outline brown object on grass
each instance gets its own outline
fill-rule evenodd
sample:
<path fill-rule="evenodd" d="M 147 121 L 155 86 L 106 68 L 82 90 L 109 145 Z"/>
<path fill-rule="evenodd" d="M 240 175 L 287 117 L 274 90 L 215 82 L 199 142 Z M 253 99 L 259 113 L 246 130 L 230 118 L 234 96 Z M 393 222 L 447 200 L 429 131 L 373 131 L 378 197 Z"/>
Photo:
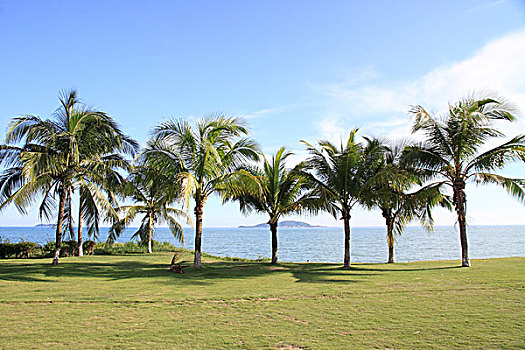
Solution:
<path fill-rule="evenodd" d="M 187 265 L 171 265 L 170 267 L 170 271 L 177 273 L 182 273 L 180 274 L 186 273 L 183 270 L 183 268 L 187 267 Z"/>
<path fill-rule="evenodd" d="M 182 252 L 180 251 L 176 251 L 178 252 L 175 252 L 171 262 L 170 269 L 170 271 L 177 273 L 184 273 L 183 268 L 187 267 L 187 265 L 183 265 L 177 264 L 177 263 L 180 258 L 182 254 Z"/>

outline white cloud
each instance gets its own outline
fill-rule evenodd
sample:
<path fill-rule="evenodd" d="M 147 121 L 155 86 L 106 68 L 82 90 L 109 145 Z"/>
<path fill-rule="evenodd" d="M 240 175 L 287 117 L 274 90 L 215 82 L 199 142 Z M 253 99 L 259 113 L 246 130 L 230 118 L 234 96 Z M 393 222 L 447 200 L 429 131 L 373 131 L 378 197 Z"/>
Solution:
<path fill-rule="evenodd" d="M 269 117 L 273 118 L 284 113 L 289 112 L 300 110 L 304 107 L 304 103 L 294 102 L 283 105 L 275 107 L 261 109 L 253 112 L 242 111 L 238 114 L 243 118 L 248 120 L 252 120 L 265 118 Z"/>
<path fill-rule="evenodd" d="M 488 43 L 470 57 L 464 60 L 440 66 L 420 77 L 412 80 L 397 81 L 389 84 L 362 84 L 358 85 L 344 81 L 333 84 L 316 85 L 316 92 L 326 97 L 325 117 L 317 123 L 325 137 L 332 138 L 343 130 L 348 130 L 343 125 L 355 125 L 360 123 L 364 131 L 376 133 L 383 132 L 384 136 L 395 137 L 406 136 L 410 129 L 409 122 L 406 113 L 410 105 L 420 104 L 430 111 L 443 111 L 448 104 L 477 91 L 494 92 L 516 104 L 522 117 L 516 123 L 501 125 L 501 130 L 510 135 L 525 131 L 525 119 L 522 114 L 525 110 L 525 29 L 508 35 Z M 362 116 L 356 120 L 347 114 L 350 110 L 354 116 Z"/>
<path fill-rule="evenodd" d="M 247 119 L 253 119 L 258 118 L 262 116 L 272 114 L 281 112 L 284 108 L 282 107 L 278 108 L 272 108 L 264 109 L 250 113 L 242 115 L 242 118 Z"/>
<path fill-rule="evenodd" d="M 339 118 L 333 118 L 325 117 L 318 122 L 318 124 L 321 134 L 326 136 L 329 140 L 336 141 L 342 137 L 348 132 L 346 128 L 339 126 Z"/>
<path fill-rule="evenodd" d="M 491 1 L 485 2 L 479 5 L 475 6 L 471 8 L 467 11 L 468 13 L 472 13 L 484 10 L 490 9 L 494 7 L 504 3 L 505 0 L 493 0 L 495 1 Z"/>

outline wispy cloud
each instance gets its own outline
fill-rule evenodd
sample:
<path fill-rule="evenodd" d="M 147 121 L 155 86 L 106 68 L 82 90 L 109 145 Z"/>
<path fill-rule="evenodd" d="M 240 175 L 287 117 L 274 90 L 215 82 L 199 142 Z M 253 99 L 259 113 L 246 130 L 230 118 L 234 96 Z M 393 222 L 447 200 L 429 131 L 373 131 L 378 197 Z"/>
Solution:
<path fill-rule="evenodd" d="M 248 120 L 260 119 L 275 115 L 278 115 L 287 112 L 298 110 L 304 107 L 301 103 L 292 102 L 281 106 L 261 109 L 256 111 L 240 113 L 241 117 Z"/>
<path fill-rule="evenodd" d="M 266 115 L 282 112 L 284 109 L 284 107 L 280 107 L 276 108 L 269 108 L 260 110 L 246 114 L 245 114 L 241 116 L 245 119 L 254 119 L 262 117 Z"/>
<path fill-rule="evenodd" d="M 480 11 L 489 9 L 502 4 L 506 1 L 504 0 L 496 0 L 492 1 L 486 1 L 478 5 L 471 8 L 466 12 L 468 13 L 472 13 Z"/>
<path fill-rule="evenodd" d="M 349 129 L 349 125 L 359 126 L 368 132 L 394 137 L 406 136 L 410 129 L 409 122 L 406 113 L 410 105 L 422 104 L 427 110 L 440 112 L 446 108 L 449 102 L 453 102 L 473 92 L 486 91 L 495 93 L 508 99 L 517 105 L 521 114 L 525 109 L 525 29 L 508 35 L 488 43 L 470 57 L 464 60 L 440 66 L 416 79 L 391 82 L 387 84 L 376 83 L 350 84 L 344 81 L 328 84 L 315 85 L 315 91 L 325 98 L 324 116 L 318 123 L 319 129 L 323 132 L 325 137 L 338 138 L 340 133 Z M 502 126 L 502 130 L 512 136 L 518 130 L 525 131 L 525 121 L 522 117 L 519 122 Z"/>

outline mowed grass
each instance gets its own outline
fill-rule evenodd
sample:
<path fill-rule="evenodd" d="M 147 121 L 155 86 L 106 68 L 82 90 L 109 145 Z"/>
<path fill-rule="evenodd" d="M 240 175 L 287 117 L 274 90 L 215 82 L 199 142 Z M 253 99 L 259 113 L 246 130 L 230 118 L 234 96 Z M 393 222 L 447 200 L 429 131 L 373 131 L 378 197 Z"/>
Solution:
<path fill-rule="evenodd" d="M 61 259 L 59 267 L 51 267 L 49 259 L 17 260 L 0 260 L 0 348 L 5 349 L 245 349 L 478 349 L 510 349 L 525 348 L 525 323 L 524 300 L 525 258 L 474 260 L 471 268 L 457 268 L 458 261 L 423 262 L 400 264 L 355 264 L 351 270 L 342 270 L 338 264 L 284 263 L 276 266 L 258 262 L 231 262 L 210 258 L 204 259 L 204 267 L 198 271 L 188 266 L 185 274 L 175 274 L 169 271 L 170 254 L 119 256 L 91 256 Z M 192 257 L 188 254 L 184 258 L 189 266 Z"/>

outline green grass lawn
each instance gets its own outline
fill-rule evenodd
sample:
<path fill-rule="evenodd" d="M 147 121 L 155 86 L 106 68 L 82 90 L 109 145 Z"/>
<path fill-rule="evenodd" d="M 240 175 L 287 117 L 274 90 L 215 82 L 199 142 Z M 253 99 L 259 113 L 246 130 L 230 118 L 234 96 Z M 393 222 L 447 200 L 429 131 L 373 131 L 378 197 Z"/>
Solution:
<path fill-rule="evenodd" d="M 229 262 L 207 257 L 203 269 L 186 268 L 186 274 L 175 274 L 169 271 L 170 254 L 95 256 L 61 259 L 59 267 L 52 267 L 49 259 L 0 260 L 0 349 L 81 349 L 153 349 L 418 349 L 422 348 L 509 349 L 525 348 L 525 314 L 524 310 L 525 258 L 474 260 L 471 268 L 458 268 L 456 261 L 422 262 L 390 265 L 384 264 L 355 264 L 352 270 L 344 270 L 333 264 L 304 264 L 286 263 L 275 266 L 258 262 Z M 188 266 L 192 256 L 187 255 Z"/>

